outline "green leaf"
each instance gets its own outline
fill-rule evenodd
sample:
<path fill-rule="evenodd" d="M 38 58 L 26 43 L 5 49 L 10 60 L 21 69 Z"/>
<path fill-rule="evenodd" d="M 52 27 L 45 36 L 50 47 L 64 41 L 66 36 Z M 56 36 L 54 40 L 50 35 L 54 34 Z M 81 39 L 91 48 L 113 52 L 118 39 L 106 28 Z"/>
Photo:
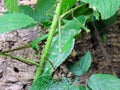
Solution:
<path fill-rule="evenodd" d="M 92 59 L 91 53 L 88 51 L 80 60 L 74 63 L 68 64 L 68 69 L 74 74 L 80 76 L 87 72 L 91 65 Z"/>
<path fill-rule="evenodd" d="M 4 3 L 9 12 L 18 12 L 18 0 L 4 0 Z"/>
<path fill-rule="evenodd" d="M 62 31 L 61 36 L 62 34 L 61 39 L 61 51 L 63 52 L 59 52 L 59 43 L 58 39 L 59 41 L 59 36 L 57 35 L 53 38 L 50 50 L 48 54 L 47 60 L 45 66 L 43 76 L 44 74 L 47 75 L 51 75 L 53 72 L 54 71 L 52 66 L 51 63 L 53 64 L 55 69 L 61 65 L 70 54 L 74 46 L 75 41 L 74 36 L 82 31 L 81 30 L 81 29 L 78 23 L 78 21 L 83 24 L 85 23 L 87 17 L 85 16 L 81 16 L 77 18 L 79 20 L 77 21 L 75 20 L 71 20 L 67 22 Z"/>
<path fill-rule="evenodd" d="M 63 79 L 59 81 L 60 80 L 55 80 L 48 76 L 42 76 L 38 78 L 32 85 L 30 89 L 31 90 L 78 90 L 80 89 L 76 86 L 70 84 L 72 83 L 68 80 L 70 79 L 64 78 Z"/>
<path fill-rule="evenodd" d="M 20 5 L 19 8 L 19 12 L 27 15 L 33 18 L 34 18 L 34 10 L 30 7 L 32 6 L 24 5 Z M 30 25 L 29 25 L 26 27 L 23 28 L 26 29 L 34 27 L 36 24 L 32 24 Z"/>
<path fill-rule="evenodd" d="M 93 16 L 95 16 L 95 19 L 98 20 L 100 19 L 100 15 L 98 11 L 96 9 L 93 13 Z"/>
<path fill-rule="evenodd" d="M 54 66 L 54 68 L 60 67 L 58 66 L 63 63 L 63 62 L 71 52 L 74 46 L 75 38 L 74 40 L 72 34 L 71 36 L 72 32 L 71 31 L 68 33 L 62 34 L 62 40 L 61 38 L 62 45 L 61 43 L 62 47 L 62 52 L 59 52 L 59 49 L 58 36 L 54 37 L 52 43 L 50 51 L 47 58 L 48 59 L 46 63 L 45 66 L 43 76 L 44 74 L 47 75 L 51 75 L 54 70 L 53 69 L 52 65 L 50 64 L 52 63 Z M 72 37 L 67 37 L 69 35 Z M 48 60 L 49 60 L 52 62 L 50 63 L 49 61 Z"/>
<path fill-rule="evenodd" d="M 117 78 L 117 77 L 107 74 L 93 74 L 88 81 L 88 83 L 89 87 L 93 90 L 120 90 L 120 79 Z"/>
<path fill-rule="evenodd" d="M 26 15 L 19 13 L 13 13 L 11 14 L 6 14 L 0 17 L 0 26 L 1 30 L 0 28 L 0 33 L 3 33 L 12 31 L 18 29 L 20 29 L 27 26 L 28 25 L 33 24 L 31 23 L 36 23 L 32 18 Z"/>
<path fill-rule="evenodd" d="M 73 14 L 74 16 L 74 17 L 78 17 L 82 15 L 89 15 L 93 13 L 93 9 L 89 8 L 88 9 L 88 4 L 83 3 L 78 6 L 76 7 L 80 7 L 75 10 L 73 10 L 75 11 L 68 14 L 70 15 L 67 15 L 66 19 L 73 19 Z"/>
<path fill-rule="evenodd" d="M 79 90 L 86 90 L 86 87 L 81 85 L 80 87 L 79 85 Z"/>
<path fill-rule="evenodd" d="M 35 13 L 34 17 L 36 21 L 43 22 L 45 22 L 49 20 L 50 18 L 48 14 L 47 16 L 48 11 L 53 8 L 54 4 L 55 4 L 56 0 L 37 0 L 37 4 L 35 9 Z"/>
<path fill-rule="evenodd" d="M 74 6 L 77 1 L 78 0 L 70 0 L 72 1 L 68 0 L 63 0 L 61 8 L 61 14 L 62 14 L 67 11 L 72 7 L 73 7 L 73 4 Z"/>
<path fill-rule="evenodd" d="M 24 5 L 20 5 L 19 8 L 19 12 L 22 13 L 23 13 L 32 17 L 34 16 L 34 12 L 32 8 L 30 6 Z"/>
<path fill-rule="evenodd" d="M 107 26 L 113 25 L 117 20 L 118 16 L 117 17 L 117 13 L 113 15 L 113 16 L 106 20 L 103 20 L 103 23 Z"/>
<path fill-rule="evenodd" d="M 44 77 L 39 77 L 32 85 L 30 88 L 30 90 L 46 90 L 47 87 L 49 87 L 49 82 L 51 81 L 52 83 L 53 79 L 52 81 L 52 77 L 48 76 L 42 76 Z"/>
<path fill-rule="evenodd" d="M 105 33 L 101 34 L 101 38 L 103 42 L 106 42 L 107 40 L 107 35 L 108 34 Z"/>
<path fill-rule="evenodd" d="M 120 6 L 120 0 L 79 0 L 85 2 L 85 3 L 89 3 L 90 4 L 90 8 L 91 6 L 96 12 L 96 10 L 100 12 L 102 19 L 106 19 L 111 17 L 112 16 L 116 13 L 116 10 L 117 12 Z"/>
<path fill-rule="evenodd" d="M 78 86 L 72 85 L 70 86 L 69 86 L 68 90 L 80 90 Z"/>

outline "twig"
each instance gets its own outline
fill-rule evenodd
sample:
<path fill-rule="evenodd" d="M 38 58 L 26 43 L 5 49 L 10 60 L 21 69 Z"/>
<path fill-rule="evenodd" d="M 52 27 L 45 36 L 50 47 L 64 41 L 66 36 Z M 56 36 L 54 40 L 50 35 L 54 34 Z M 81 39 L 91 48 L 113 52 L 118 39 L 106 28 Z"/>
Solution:
<path fill-rule="evenodd" d="M 12 59 L 16 59 L 17 60 L 25 63 L 34 65 L 39 66 L 41 66 L 39 64 L 34 61 L 20 57 L 15 56 L 10 54 L 7 54 L 3 52 L 0 52 L 0 55 L 6 56 L 12 58 Z"/>
<path fill-rule="evenodd" d="M 109 57 L 107 52 L 106 49 L 105 49 L 99 34 L 96 27 L 94 23 L 92 22 L 94 29 L 95 30 L 92 30 L 95 35 L 96 39 L 97 37 L 98 43 L 99 45 L 104 57 L 105 57 L 108 63 L 104 66 L 99 69 L 99 71 L 103 69 L 106 65 L 110 65 L 111 66 L 113 75 L 116 75 L 114 71 L 114 67 L 112 66 L 112 62 Z"/>

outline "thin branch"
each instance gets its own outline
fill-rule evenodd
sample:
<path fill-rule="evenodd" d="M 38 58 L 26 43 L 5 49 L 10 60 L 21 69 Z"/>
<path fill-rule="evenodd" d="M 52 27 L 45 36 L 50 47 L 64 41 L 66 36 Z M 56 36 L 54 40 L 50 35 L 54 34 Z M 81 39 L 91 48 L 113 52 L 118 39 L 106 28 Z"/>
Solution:
<path fill-rule="evenodd" d="M 106 49 L 105 49 L 99 34 L 96 27 L 94 23 L 92 22 L 94 28 L 93 32 L 94 32 L 96 38 L 97 38 L 99 45 L 104 57 L 105 57 L 108 63 L 106 64 L 111 66 L 113 75 L 116 75 L 114 71 L 114 68 L 112 64 L 112 61 L 111 61 L 107 52 Z M 103 69 L 106 65 L 102 67 L 101 67 L 99 71 Z"/>
<path fill-rule="evenodd" d="M 6 56 L 12 58 L 12 59 L 16 59 L 17 60 L 25 63 L 34 65 L 39 66 L 40 66 L 38 63 L 32 60 L 27 59 L 20 57 L 15 56 L 10 54 L 7 54 L 3 52 L 0 52 L 0 55 Z"/>

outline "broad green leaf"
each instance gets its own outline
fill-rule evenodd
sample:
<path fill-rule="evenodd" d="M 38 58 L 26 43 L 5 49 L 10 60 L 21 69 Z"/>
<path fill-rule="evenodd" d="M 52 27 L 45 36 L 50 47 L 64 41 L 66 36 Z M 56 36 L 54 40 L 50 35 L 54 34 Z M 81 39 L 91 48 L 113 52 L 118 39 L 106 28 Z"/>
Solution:
<path fill-rule="evenodd" d="M 102 19 L 106 19 L 111 17 L 112 16 L 116 13 L 116 10 L 117 12 L 120 6 L 120 0 L 79 0 L 85 2 L 85 3 L 89 3 L 90 4 L 90 8 L 91 6 L 96 12 L 96 9 L 99 13 L 100 12 Z"/>
<path fill-rule="evenodd" d="M 78 0 L 70 0 L 72 1 L 68 0 L 63 0 L 61 8 L 61 14 L 62 14 L 67 11 L 72 7 L 73 7 L 73 4 L 74 6 L 77 1 Z"/>
<path fill-rule="evenodd" d="M 30 6 L 24 5 L 20 5 L 19 8 L 19 12 L 22 13 L 23 13 L 32 17 L 34 16 L 34 11 Z"/>
<path fill-rule="evenodd" d="M 103 20 L 103 23 L 107 26 L 113 25 L 117 20 L 118 16 L 117 17 L 117 13 L 113 15 L 113 16 L 106 20 Z"/>
<path fill-rule="evenodd" d="M 63 63 L 64 60 L 68 57 L 72 50 L 74 46 L 75 39 L 73 39 L 72 33 L 70 30 L 69 33 L 62 34 L 62 40 L 61 38 L 62 45 L 61 43 L 62 47 L 62 52 L 59 52 L 59 49 L 58 36 L 54 37 L 52 43 L 50 51 L 47 58 L 48 60 L 46 61 L 46 62 L 43 75 L 45 74 L 46 75 L 51 75 L 54 70 L 53 69 L 52 65 L 51 64 L 52 63 L 54 66 L 54 68 L 60 67 L 58 66 Z M 51 62 L 51 63 L 49 61 L 48 61 L 49 59 Z"/>
<path fill-rule="evenodd" d="M 80 60 L 74 63 L 68 64 L 68 69 L 74 74 L 80 76 L 87 72 L 91 65 L 92 59 L 91 53 L 88 51 Z"/>
<path fill-rule="evenodd" d="M 88 83 L 89 87 L 93 90 L 120 90 L 120 79 L 117 78 L 117 77 L 107 74 L 93 74 L 88 81 Z"/>
<path fill-rule="evenodd" d="M 45 22 L 49 20 L 50 18 L 50 16 L 46 14 L 51 10 L 52 10 L 53 6 L 54 7 L 56 0 L 37 0 L 37 4 L 35 10 L 35 15 L 34 16 L 35 20 L 41 22 L 39 23 L 44 22 Z"/>
<path fill-rule="evenodd" d="M 27 15 L 33 18 L 34 18 L 34 11 L 30 6 L 26 5 L 20 5 L 19 8 L 19 12 Z M 26 29 L 34 27 L 36 24 L 32 24 L 30 25 L 29 25 L 23 29 Z"/>
<path fill-rule="evenodd" d="M 4 3 L 9 12 L 18 12 L 18 0 L 4 0 Z"/>
<path fill-rule="evenodd" d="M 59 81 L 60 80 L 55 80 L 48 76 L 41 76 L 43 77 L 39 77 L 32 85 L 30 89 L 31 90 L 79 90 L 78 86 L 72 85 L 71 86 L 71 82 L 66 78 L 63 79 Z"/>
<path fill-rule="evenodd" d="M 43 75 L 46 74 L 44 75 L 48 74 L 46 75 L 51 75 L 54 70 L 53 69 L 52 64 L 51 66 L 50 61 L 54 66 L 55 69 L 61 65 L 70 54 L 74 46 L 75 41 L 74 36 L 79 33 L 80 33 L 81 29 L 78 23 L 79 22 L 75 20 L 71 20 L 67 22 L 62 31 L 61 36 L 62 34 L 61 39 L 61 51 L 63 52 L 59 52 L 59 43 L 58 39 L 59 41 L 59 36 L 57 35 L 53 38 L 50 50 L 48 54 L 47 60 L 45 66 Z M 84 26 L 87 17 L 85 16 L 81 16 L 77 18 Z"/>
<path fill-rule="evenodd" d="M 28 25 L 33 24 L 31 23 L 36 23 L 32 18 L 27 15 L 26 15 L 19 13 L 13 13 L 11 14 L 6 14 L 0 17 L 0 33 L 3 33 L 12 31 L 18 29 L 20 29 L 27 26 Z"/>

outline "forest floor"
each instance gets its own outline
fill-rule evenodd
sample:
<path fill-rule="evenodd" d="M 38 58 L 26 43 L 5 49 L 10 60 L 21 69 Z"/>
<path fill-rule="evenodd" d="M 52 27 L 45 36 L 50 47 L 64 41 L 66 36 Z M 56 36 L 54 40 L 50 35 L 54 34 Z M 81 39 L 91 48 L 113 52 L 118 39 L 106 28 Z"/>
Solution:
<path fill-rule="evenodd" d="M 78 84 L 85 84 L 85 82 L 90 76 L 91 75 L 95 73 L 99 73 L 114 74 L 118 77 L 120 78 L 120 22 L 120 17 L 118 17 L 118 19 L 115 24 L 107 28 L 107 40 L 104 44 L 103 42 L 103 47 L 104 47 L 107 53 L 107 56 L 111 62 L 112 68 L 111 67 L 110 65 L 106 65 L 108 62 L 104 54 L 101 50 L 101 48 L 99 44 L 95 44 L 95 42 L 93 42 L 93 39 L 90 34 L 83 33 L 83 34 L 76 42 L 75 47 L 73 51 L 66 61 L 56 70 L 53 76 L 56 77 L 56 72 L 59 77 L 63 77 L 64 76 L 70 78 L 72 81 L 75 77 L 71 72 L 70 73 L 66 67 L 66 64 L 69 62 L 78 60 L 80 57 L 84 55 L 86 51 L 90 50 L 91 51 L 93 60 L 91 68 L 89 70 L 84 76 L 80 77 L 79 76 L 79 80 Z M 0 90 L 28 90 L 29 86 L 31 85 L 34 74 L 35 68 L 36 67 L 24 64 L 21 62 L 9 59 L 5 57 L 0 57 Z M 14 46 L 10 46 L 13 45 L 14 42 L 14 44 L 19 45 L 20 42 L 22 45 L 26 43 L 27 42 L 18 41 L 20 40 L 17 36 L 16 38 L 14 37 L 18 34 L 14 32 L 11 33 L 10 34 L 11 38 L 10 36 L 11 42 L 10 40 L 8 44 L 8 40 L 3 46 L 3 41 L 4 40 L 0 39 L 0 49 L 3 48 L 6 50 L 6 47 L 9 47 L 10 50 Z M 30 55 L 27 54 L 32 54 L 29 52 L 34 52 L 30 49 L 26 49 L 25 51 L 15 52 L 13 53 L 16 54 L 21 54 L 18 56 L 22 55 L 23 52 L 25 54 L 22 56 L 26 57 Z M 22 2 L 20 2 L 21 4 L 34 5 L 36 1 L 37 0 L 31 0 L 31 3 L 30 0 L 19 0 Z M 5 10 L 4 6 L 1 1 L 0 4 L 0 13 L 4 12 Z M 5 40 L 10 37 L 4 37 Z M 104 65 L 105 67 L 100 70 L 101 66 L 102 68 Z M 0 35 L 0 38 L 4 36 Z M 29 35 L 27 35 L 27 38 L 29 38 Z M 11 43 L 12 40 L 12 44 Z M 37 58 L 36 56 L 35 58 Z M 111 69 L 113 68 L 113 70 Z M 35 34 L 36 36 L 36 33 Z M 31 51 L 28 51 L 29 50 Z"/>

